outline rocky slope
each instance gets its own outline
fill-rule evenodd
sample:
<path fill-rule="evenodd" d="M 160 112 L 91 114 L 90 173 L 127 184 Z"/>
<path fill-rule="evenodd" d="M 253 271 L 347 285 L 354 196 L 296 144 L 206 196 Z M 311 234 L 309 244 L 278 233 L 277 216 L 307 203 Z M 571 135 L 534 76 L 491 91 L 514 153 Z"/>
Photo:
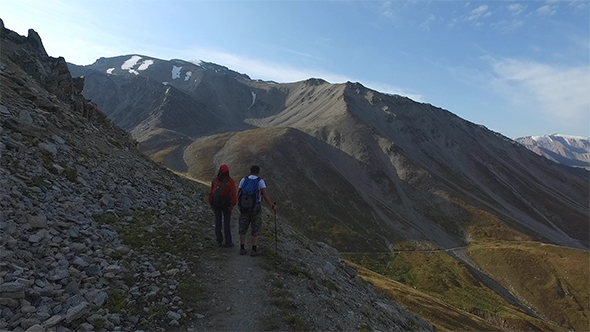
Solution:
<path fill-rule="evenodd" d="M 523 145 L 532 151 L 551 160 L 564 165 L 574 167 L 582 167 L 590 170 L 590 138 L 555 134 L 551 135 L 529 136 L 517 138 L 516 141 Z"/>
<path fill-rule="evenodd" d="M 0 152 L 0 331 L 153 331 L 215 329 L 232 311 L 233 304 L 217 297 L 220 292 L 231 293 L 235 286 L 227 283 L 227 270 L 233 270 L 226 255 L 237 255 L 237 251 L 229 252 L 216 247 L 212 238 L 211 214 L 207 205 L 207 187 L 178 176 L 144 157 L 127 134 L 115 126 L 97 107 L 82 96 L 83 80 L 71 78 L 64 59 L 48 57 L 38 35 L 32 29 L 26 38 L 7 29 L 0 20 L 1 51 Z M 270 232 L 262 238 L 268 249 L 258 263 L 250 260 L 252 275 L 242 275 L 243 287 L 250 293 L 259 295 L 259 307 L 270 317 L 265 321 L 248 321 L 243 329 L 323 330 L 356 328 L 386 330 L 432 330 L 431 326 L 373 289 L 327 245 L 308 241 L 280 222 L 279 233 L 281 240 L 278 254 L 269 248 Z M 269 281 L 259 288 L 260 276 Z"/>

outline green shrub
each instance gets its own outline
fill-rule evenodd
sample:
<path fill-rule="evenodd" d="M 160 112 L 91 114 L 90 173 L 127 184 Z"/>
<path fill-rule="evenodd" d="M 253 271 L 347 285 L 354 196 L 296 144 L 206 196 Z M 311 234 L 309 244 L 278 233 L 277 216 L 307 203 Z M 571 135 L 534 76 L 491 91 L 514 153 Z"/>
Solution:
<path fill-rule="evenodd" d="M 92 216 L 95 221 L 102 224 L 113 224 L 117 222 L 118 220 L 115 214 L 111 213 L 106 213 L 102 214 L 96 214 Z"/>
<path fill-rule="evenodd" d="M 108 297 L 106 303 L 106 308 L 112 313 L 117 313 L 122 311 L 125 307 L 127 303 L 127 298 L 123 292 L 121 291 L 110 290 L 108 293 Z"/>
<path fill-rule="evenodd" d="M 297 315 L 289 314 L 287 314 L 285 318 L 286 322 L 294 327 L 296 331 L 304 331 L 308 330 L 305 323 L 301 317 Z"/>
<path fill-rule="evenodd" d="M 66 167 L 63 174 L 68 180 L 72 182 L 76 182 L 78 177 L 77 172 L 75 169 L 68 166 L 69 167 Z"/>

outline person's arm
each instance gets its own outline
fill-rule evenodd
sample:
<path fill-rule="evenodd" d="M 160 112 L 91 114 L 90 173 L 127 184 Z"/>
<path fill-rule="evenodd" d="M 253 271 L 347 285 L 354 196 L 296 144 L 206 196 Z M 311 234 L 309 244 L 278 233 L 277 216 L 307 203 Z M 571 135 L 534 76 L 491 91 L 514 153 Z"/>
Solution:
<path fill-rule="evenodd" d="M 211 187 L 209 197 L 209 202 L 210 206 L 212 204 L 212 200 L 214 191 L 214 187 L 215 179 L 213 179 L 211 183 Z"/>
<path fill-rule="evenodd" d="M 277 206 L 273 204 L 270 198 L 266 188 L 262 188 L 261 191 L 261 193 L 264 199 L 271 208 L 271 209 L 276 210 L 277 210 Z"/>
<path fill-rule="evenodd" d="M 232 179 L 229 180 L 231 181 L 227 184 L 230 186 L 230 196 L 231 204 L 230 208 L 233 208 L 237 203 L 237 191 L 235 181 Z"/>

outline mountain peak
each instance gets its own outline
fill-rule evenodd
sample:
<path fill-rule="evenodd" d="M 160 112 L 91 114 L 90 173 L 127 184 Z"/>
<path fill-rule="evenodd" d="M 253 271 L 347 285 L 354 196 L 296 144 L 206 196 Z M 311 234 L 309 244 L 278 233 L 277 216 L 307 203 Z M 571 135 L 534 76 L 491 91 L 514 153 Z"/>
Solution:
<path fill-rule="evenodd" d="M 310 78 L 306 80 L 303 82 L 310 86 L 317 86 L 330 83 L 325 80 L 320 78 Z"/>
<path fill-rule="evenodd" d="M 235 71 L 230 69 L 229 68 L 212 62 L 208 62 L 201 60 L 191 60 L 189 62 L 199 66 L 204 69 L 210 71 L 212 71 L 216 73 L 230 75 L 236 75 L 242 78 L 250 80 L 250 76 Z"/>
<path fill-rule="evenodd" d="M 28 32 L 27 41 L 42 53 L 39 53 L 44 56 L 47 56 L 47 54 L 42 42 L 42 41 L 39 35 L 35 30 L 29 28 Z"/>

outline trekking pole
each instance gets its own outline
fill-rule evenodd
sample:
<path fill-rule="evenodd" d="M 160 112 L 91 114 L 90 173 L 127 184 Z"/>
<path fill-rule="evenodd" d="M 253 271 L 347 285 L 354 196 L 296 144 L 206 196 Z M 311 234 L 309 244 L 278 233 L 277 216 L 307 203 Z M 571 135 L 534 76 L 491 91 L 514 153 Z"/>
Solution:
<path fill-rule="evenodd" d="M 276 209 L 274 210 L 275 232 L 275 250 L 278 257 L 278 253 L 277 236 L 277 220 Z M 272 203 L 276 206 L 276 202 Z"/>

